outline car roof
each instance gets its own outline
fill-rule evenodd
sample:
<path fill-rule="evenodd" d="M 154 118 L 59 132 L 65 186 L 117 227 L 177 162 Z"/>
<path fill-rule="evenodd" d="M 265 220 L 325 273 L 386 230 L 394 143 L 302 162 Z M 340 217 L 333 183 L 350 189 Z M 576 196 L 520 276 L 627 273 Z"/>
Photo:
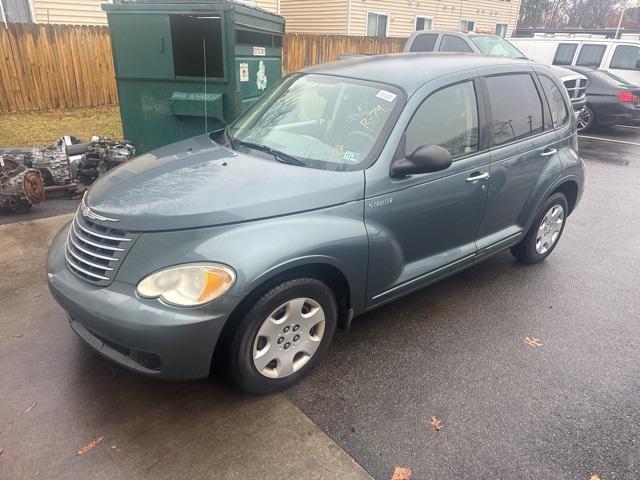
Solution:
<path fill-rule="evenodd" d="M 466 53 L 399 53 L 357 57 L 318 65 L 303 70 L 301 72 L 331 75 L 390 84 L 400 88 L 410 95 L 427 82 L 440 76 L 481 67 L 501 65 L 511 65 L 521 68 L 529 63 L 525 60 L 512 59 L 505 57 L 489 56 Z"/>

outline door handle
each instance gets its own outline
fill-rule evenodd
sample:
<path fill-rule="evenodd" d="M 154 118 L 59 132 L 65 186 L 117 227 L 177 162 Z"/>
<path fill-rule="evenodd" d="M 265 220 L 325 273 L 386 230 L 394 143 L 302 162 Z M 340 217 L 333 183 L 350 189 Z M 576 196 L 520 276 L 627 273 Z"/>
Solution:
<path fill-rule="evenodd" d="M 555 155 L 557 152 L 557 150 L 553 148 L 546 148 L 541 154 L 542 157 L 545 157 Z"/>
<path fill-rule="evenodd" d="M 478 173 L 476 172 L 466 179 L 466 182 L 474 182 L 484 180 L 486 180 L 490 178 L 490 174 L 487 172 L 482 173 Z"/>

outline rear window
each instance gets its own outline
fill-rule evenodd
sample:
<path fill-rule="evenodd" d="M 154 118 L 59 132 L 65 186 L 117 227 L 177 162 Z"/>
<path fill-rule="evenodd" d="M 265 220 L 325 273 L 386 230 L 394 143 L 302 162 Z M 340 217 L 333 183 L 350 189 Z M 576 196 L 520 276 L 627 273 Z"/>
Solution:
<path fill-rule="evenodd" d="M 577 59 L 576 64 L 578 66 L 599 67 L 600 65 L 606 49 L 606 45 L 584 44 L 581 49 Z"/>
<path fill-rule="evenodd" d="M 574 56 L 577 49 L 578 45 L 577 43 L 560 43 L 557 48 L 553 61 L 553 65 L 571 65 Z"/>
<path fill-rule="evenodd" d="M 457 37 L 449 35 L 444 35 L 440 44 L 439 51 L 444 52 L 467 52 L 471 53 L 472 49 L 467 45 L 465 41 Z"/>
<path fill-rule="evenodd" d="M 628 70 L 640 70 L 640 47 L 631 45 L 618 45 L 616 48 L 610 64 L 610 68 Z"/>
<path fill-rule="evenodd" d="M 433 52 L 435 48 L 436 41 L 438 36 L 437 34 L 421 34 L 416 36 L 413 43 L 410 48 L 410 52 Z"/>
<path fill-rule="evenodd" d="M 521 74 L 512 74 L 487 77 L 486 81 L 492 113 L 491 128 L 493 135 L 493 145 L 497 146 L 540 133 L 543 129 L 543 115 L 542 102 L 531 75 L 525 73 Z"/>

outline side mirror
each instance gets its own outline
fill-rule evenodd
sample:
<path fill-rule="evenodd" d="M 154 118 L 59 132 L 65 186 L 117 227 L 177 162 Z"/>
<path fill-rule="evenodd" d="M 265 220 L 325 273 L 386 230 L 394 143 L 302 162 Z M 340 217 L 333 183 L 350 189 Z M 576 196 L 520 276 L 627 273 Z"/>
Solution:
<path fill-rule="evenodd" d="M 413 174 L 429 173 L 444 170 L 450 167 L 452 163 L 452 158 L 450 153 L 443 147 L 436 145 L 425 145 L 419 147 L 411 154 L 405 158 L 397 158 L 392 164 L 390 172 L 391 177 L 397 178 Z"/>

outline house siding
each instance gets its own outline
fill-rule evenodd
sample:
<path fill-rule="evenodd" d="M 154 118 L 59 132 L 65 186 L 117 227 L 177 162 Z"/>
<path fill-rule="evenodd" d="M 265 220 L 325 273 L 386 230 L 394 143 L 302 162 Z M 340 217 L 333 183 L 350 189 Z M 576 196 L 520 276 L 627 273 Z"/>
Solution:
<path fill-rule="evenodd" d="M 286 29 L 287 33 L 343 34 L 347 35 L 347 24 L 348 0 L 280 0 L 280 14 L 285 17 Z"/>
<path fill-rule="evenodd" d="M 67 24 L 106 25 L 107 21 L 106 15 L 101 9 L 101 5 L 106 0 L 65 0 L 61 1 L 51 0 L 34 0 L 34 7 L 37 23 Z"/>
<path fill-rule="evenodd" d="M 279 1 L 277 0 L 256 0 L 255 2 L 255 6 L 259 7 L 272 13 L 279 13 L 278 10 L 278 5 Z"/>

